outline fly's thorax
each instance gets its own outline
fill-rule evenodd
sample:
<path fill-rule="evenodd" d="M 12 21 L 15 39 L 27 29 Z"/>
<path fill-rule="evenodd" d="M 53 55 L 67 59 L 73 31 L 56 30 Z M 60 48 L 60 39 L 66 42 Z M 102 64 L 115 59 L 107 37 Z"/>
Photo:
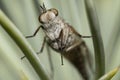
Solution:
<path fill-rule="evenodd" d="M 45 28 L 43 29 L 47 37 L 51 39 L 51 40 L 55 40 L 55 39 L 59 38 L 61 32 L 65 27 L 65 25 L 63 24 L 65 24 L 63 20 L 58 16 L 53 20 L 48 22 L 49 23 L 44 23 L 42 26 Z"/>
<path fill-rule="evenodd" d="M 73 48 L 79 45 L 81 42 L 82 41 L 81 38 L 76 35 L 71 29 L 68 25 L 65 25 L 68 23 L 65 23 L 64 28 L 62 29 L 59 30 L 61 31 L 56 31 L 56 34 L 55 32 L 50 34 L 49 33 L 49 37 L 50 35 L 54 38 L 51 39 L 50 37 L 47 41 L 48 43 L 54 50 L 61 52 L 65 52 L 72 48 Z"/>

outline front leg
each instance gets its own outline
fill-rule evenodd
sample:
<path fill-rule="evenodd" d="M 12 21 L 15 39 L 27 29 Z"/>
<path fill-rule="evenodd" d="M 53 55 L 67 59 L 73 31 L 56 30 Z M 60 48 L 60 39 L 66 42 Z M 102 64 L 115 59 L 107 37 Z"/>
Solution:
<path fill-rule="evenodd" d="M 33 35 L 27 36 L 26 37 L 26 38 L 30 38 L 35 37 L 38 32 L 42 26 L 39 26 L 35 31 Z"/>

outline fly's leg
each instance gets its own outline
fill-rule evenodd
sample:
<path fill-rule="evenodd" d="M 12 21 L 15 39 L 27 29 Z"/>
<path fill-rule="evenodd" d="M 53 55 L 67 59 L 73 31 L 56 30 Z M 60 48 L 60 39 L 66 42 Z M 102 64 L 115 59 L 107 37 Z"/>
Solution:
<path fill-rule="evenodd" d="M 59 50 L 63 51 L 63 30 L 61 30 L 59 38 L 60 36 L 61 38 L 61 44 L 58 43 Z M 64 65 L 63 58 L 63 53 L 60 53 L 61 57 L 61 65 Z M 56 39 L 56 41 L 57 41 L 57 40 Z M 60 45 L 60 46 L 59 47 L 59 45 Z"/>
<path fill-rule="evenodd" d="M 21 56 L 21 60 L 25 58 L 27 56 L 23 56 L 22 58 Z"/>
<path fill-rule="evenodd" d="M 39 52 L 37 52 L 37 54 L 42 53 L 46 42 L 46 36 L 45 36 L 43 41 L 42 46 Z"/>
<path fill-rule="evenodd" d="M 77 35 L 81 38 L 92 38 L 94 36 L 83 36 L 78 33 Z"/>
<path fill-rule="evenodd" d="M 27 36 L 26 37 L 26 38 L 30 38 L 35 37 L 38 32 L 42 26 L 39 26 L 35 31 L 33 35 Z"/>
<path fill-rule="evenodd" d="M 30 38 L 35 37 L 38 32 L 42 26 L 39 26 L 35 31 L 33 35 L 27 36 L 26 37 L 26 38 Z M 22 57 L 20 58 L 23 59 L 26 57 L 24 56 Z"/>
<path fill-rule="evenodd" d="M 63 54 L 61 53 L 60 52 L 61 56 L 61 65 L 64 65 L 63 60 Z"/>
<path fill-rule="evenodd" d="M 63 43 L 62 45 L 63 36 L 63 30 L 61 30 L 59 38 L 60 36 L 62 39 L 61 38 L 61 43 L 59 45 L 59 39 L 56 39 L 55 37 L 55 42 L 57 42 L 58 47 L 61 52 L 63 49 L 62 47 Z M 63 55 L 64 54 L 60 53 L 61 57 L 61 65 L 65 65 L 63 63 Z"/>
<path fill-rule="evenodd" d="M 46 40 L 46 36 L 45 35 L 44 40 L 42 44 L 42 46 L 39 52 L 36 53 L 38 54 L 42 52 L 43 52 L 43 51 L 45 44 Z M 23 59 L 26 57 L 24 56 L 22 57 L 20 58 Z"/>
<path fill-rule="evenodd" d="M 81 38 L 92 38 L 94 36 L 81 36 Z"/>
<path fill-rule="evenodd" d="M 64 65 L 63 58 L 63 53 L 60 53 L 61 57 L 61 65 Z M 63 50 L 61 46 L 60 47 L 58 43 L 59 50 L 63 51 L 61 50 Z"/>

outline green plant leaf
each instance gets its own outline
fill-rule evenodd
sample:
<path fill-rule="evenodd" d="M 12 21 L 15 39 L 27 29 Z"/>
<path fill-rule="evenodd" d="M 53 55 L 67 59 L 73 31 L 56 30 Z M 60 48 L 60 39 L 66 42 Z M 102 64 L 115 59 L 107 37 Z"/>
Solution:
<path fill-rule="evenodd" d="M 95 78 L 97 79 L 102 76 L 105 72 L 105 56 L 103 43 L 101 34 L 100 30 L 100 26 L 98 18 L 94 4 L 93 0 L 85 0 L 85 5 L 88 18 L 88 19 L 90 26 L 91 31 L 93 38 L 93 42 L 95 54 L 95 66 L 96 64 L 95 68 L 96 66 L 96 72 L 95 70 L 96 76 Z"/>
<path fill-rule="evenodd" d="M 120 66 L 116 68 L 106 74 L 99 79 L 100 80 L 111 80 L 118 71 L 120 70 Z"/>
<path fill-rule="evenodd" d="M 45 71 L 43 67 L 40 63 L 40 61 L 35 52 L 32 48 L 28 43 L 25 38 L 16 27 L 7 17 L 0 9 L 0 23 L 5 31 L 7 32 L 16 43 L 21 50 L 22 50 L 26 57 L 29 61 L 37 73 L 41 79 L 45 80 L 49 80 L 49 77 L 48 77 L 46 72 Z"/>

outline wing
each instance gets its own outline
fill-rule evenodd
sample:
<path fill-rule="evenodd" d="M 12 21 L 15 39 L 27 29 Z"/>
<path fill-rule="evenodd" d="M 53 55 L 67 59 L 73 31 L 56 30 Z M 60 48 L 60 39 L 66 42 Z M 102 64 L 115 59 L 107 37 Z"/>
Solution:
<path fill-rule="evenodd" d="M 64 56 L 65 57 L 76 67 L 79 72 L 83 77 L 85 80 L 89 80 L 89 76 L 86 64 L 86 60 L 85 55 L 90 53 L 88 53 L 88 50 L 84 41 L 79 45 L 77 46 L 73 49 L 69 51 L 68 52 L 63 54 Z"/>

